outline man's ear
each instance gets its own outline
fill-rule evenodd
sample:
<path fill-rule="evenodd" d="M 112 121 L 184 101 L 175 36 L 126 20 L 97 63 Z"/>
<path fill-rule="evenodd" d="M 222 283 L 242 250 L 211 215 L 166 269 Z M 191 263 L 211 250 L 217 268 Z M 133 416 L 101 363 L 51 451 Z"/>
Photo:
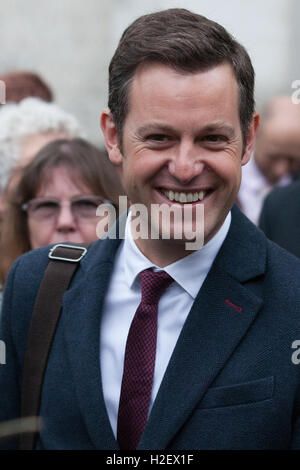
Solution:
<path fill-rule="evenodd" d="M 123 157 L 120 149 L 119 144 L 118 133 L 110 111 L 109 109 L 105 109 L 102 113 L 100 119 L 100 125 L 104 136 L 105 144 L 110 160 L 113 164 L 118 166 L 122 164 Z"/>
<path fill-rule="evenodd" d="M 242 157 L 242 165 L 245 165 L 249 160 L 254 149 L 256 135 L 259 127 L 260 120 L 260 116 L 258 112 L 255 112 L 254 114 L 251 122 L 248 129 L 245 147 L 244 153 Z"/>

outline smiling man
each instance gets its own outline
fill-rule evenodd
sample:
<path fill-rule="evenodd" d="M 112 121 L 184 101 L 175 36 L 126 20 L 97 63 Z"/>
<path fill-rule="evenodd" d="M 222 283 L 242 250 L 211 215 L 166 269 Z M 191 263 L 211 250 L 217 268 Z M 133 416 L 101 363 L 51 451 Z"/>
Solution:
<path fill-rule="evenodd" d="M 292 359 L 293 346 L 300 338 L 300 262 L 270 242 L 234 205 L 241 179 L 241 167 L 249 160 L 260 118 L 254 109 L 254 73 L 248 53 L 219 24 L 183 9 L 172 9 L 140 17 L 125 30 L 110 65 L 108 109 L 102 113 L 101 124 L 110 160 L 116 166 L 131 204 L 128 214 L 119 220 L 118 227 L 125 230 L 126 238 L 100 240 L 90 247 L 63 298 L 61 315 L 53 340 L 43 381 L 38 410 L 45 425 L 34 445 L 38 449 L 190 449 L 277 449 L 300 448 L 300 417 L 299 368 Z M 6 287 L 1 334 L 7 348 L 7 366 L 0 370 L 1 401 L 0 415 L 3 420 L 19 416 L 20 386 L 28 329 L 35 298 L 48 260 L 48 249 L 41 249 L 20 258 L 11 270 Z M 137 208 L 149 215 L 141 220 L 155 236 L 134 237 L 135 212 Z M 186 249 L 191 233 L 197 235 L 197 230 L 204 230 L 204 245 L 199 251 Z M 153 216 L 153 206 L 169 210 L 169 237 L 164 237 L 164 218 Z M 34 377 L 27 355 L 25 379 Z M 199 207 L 205 216 L 199 222 L 197 215 Z M 177 217 L 187 210 L 190 218 Z M 15 441 L 5 446 L 17 446 Z"/>
<path fill-rule="evenodd" d="M 231 65 L 226 61 L 203 71 L 185 72 L 157 62 L 146 61 L 140 64 L 135 73 L 128 93 L 129 109 L 122 130 L 122 150 L 118 146 L 119 134 L 112 115 L 108 109 L 102 116 L 102 125 L 111 161 L 116 164 L 131 203 L 142 203 L 148 208 L 147 213 L 151 215 L 151 204 L 166 204 L 183 208 L 188 204 L 192 204 L 193 230 L 198 229 L 195 225 L 195 214 L 197 205 L 203 205 L 205 217 L 204 226 L 204 240 L 206 244 L 219 231 L 234 202 L 241 181 L 241 165 L 247 163 L 253 145 L 255 133 L 258 125 L 258 115 L 254 115 L 243 137 L 239 113 L 239 90 Z M 161 239 L 157 240 L 136 240 L 138 248 L 152 261 L 160 266 L 164 266 L 190 254 L 186 249 L 184 235 L 179 242 Z M 149 225 L 153 221 L 149 218 Z"/>

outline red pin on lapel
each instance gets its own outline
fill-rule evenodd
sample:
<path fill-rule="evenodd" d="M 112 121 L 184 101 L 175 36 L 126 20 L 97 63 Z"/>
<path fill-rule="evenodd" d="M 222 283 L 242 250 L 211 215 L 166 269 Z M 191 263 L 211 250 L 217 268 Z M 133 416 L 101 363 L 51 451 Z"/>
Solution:
<path fill-rule="evenodd" d="M 240 306 L 238 306 L 233 303 L 228 299 L 227 300 L 226 298 L 225 303 L 228 305 L 236 310 L 236 311 L 241 312 L 242 312 L 242 307 Z"/>

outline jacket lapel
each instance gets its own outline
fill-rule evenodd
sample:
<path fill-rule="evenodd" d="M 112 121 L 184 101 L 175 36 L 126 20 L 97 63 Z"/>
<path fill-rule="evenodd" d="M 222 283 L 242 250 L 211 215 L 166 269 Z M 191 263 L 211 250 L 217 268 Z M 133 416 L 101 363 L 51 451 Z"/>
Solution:
<path fill-rule="evenodd" d="M 235 207 L 232 212 L 232 223 L 227 237 L 193 305 L 177 343 L 152 409 L 150 417 L 139 445 L 138 449 L 163 449 L 167 446 L 201 400 L 213 381 L 229 359 L 237 346 L 243 339 L 256 316 L 262 303 L 261 297 L 251 289 L 252 284 L 246 282 L 264 273 L 266 258 L 266 243 L 264 237 Z"/>
<path fill-rule="evenodd" d="M 99 346 L 101 314 L 106 292 L 113 266 L 113 259 L 120 240 L 104 241 L 94 243 L 82 263 L 81 275 L 75 278 L 70 289 L 64 294 L 63 312 L 64 328 L 67 347 L 67 352 L 73 374 L 78 401 L 90 438 L 96 449 L 118 449 L 110 424 L 105 405 L 102 390 L 99 357 Z"/>

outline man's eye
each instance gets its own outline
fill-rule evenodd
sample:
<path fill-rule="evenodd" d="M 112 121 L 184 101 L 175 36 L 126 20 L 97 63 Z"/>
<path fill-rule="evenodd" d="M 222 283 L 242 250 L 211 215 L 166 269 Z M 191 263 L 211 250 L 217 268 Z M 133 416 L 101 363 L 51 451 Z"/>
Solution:
<path fill-rule="evenodd" d="M 222 142 L 226 141 L 226 140 L 225 136 L 214 134 L 210 135 L 208 135 L 204 137 L 204 141 L 205 140 L 209 142 L 215 143 Z"/>
<path fill-rule="evenodd" d="M 162 134 L 152 134 L 148 136 L 147 135 L 147 140 L 158 142 L 167 142 L 169 140 L 167 135 Z"/>

